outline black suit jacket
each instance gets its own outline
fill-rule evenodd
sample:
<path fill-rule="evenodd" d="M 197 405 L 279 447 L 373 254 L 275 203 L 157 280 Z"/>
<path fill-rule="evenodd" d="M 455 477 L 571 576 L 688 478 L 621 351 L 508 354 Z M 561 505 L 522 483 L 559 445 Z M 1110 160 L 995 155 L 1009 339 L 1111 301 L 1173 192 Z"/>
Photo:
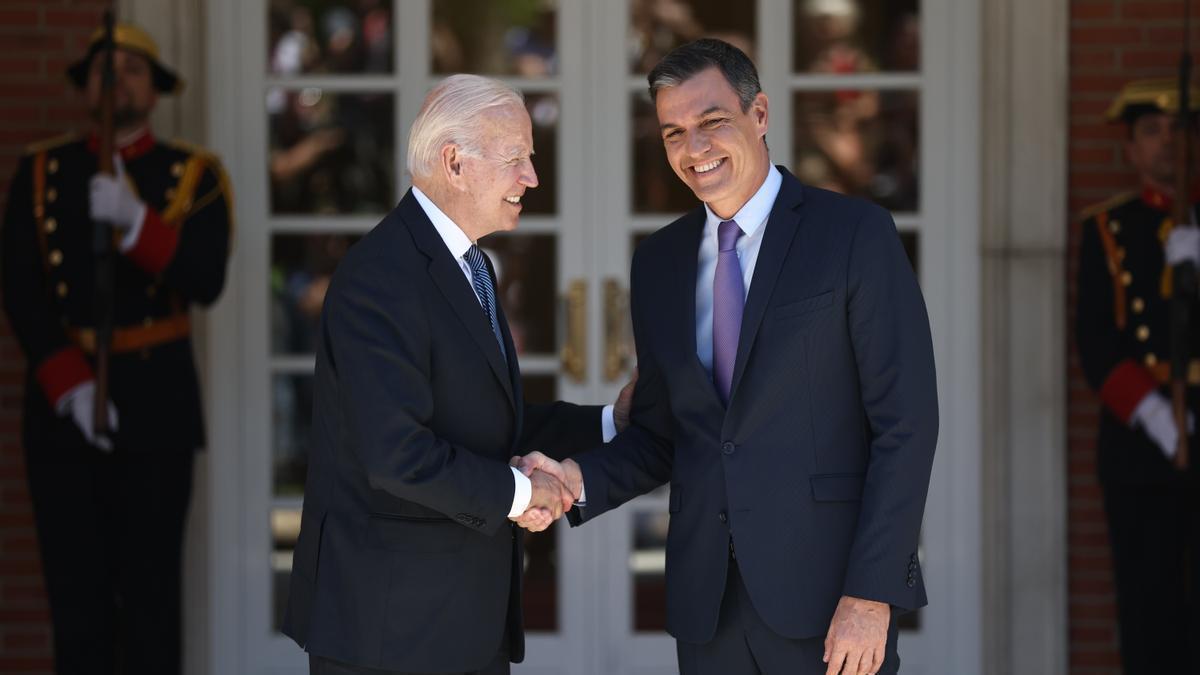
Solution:
<path fill-rule="evenodd" d="M 932 344 L 923 299 L 889 213 L 871 203 L 804 186 L 782 167 L 783 184 L 768 220 L 744 312 L 728 410 L 696 355 L 695 302 L 698 251 L 706 215 L 702 206 L 649 237 L 634 254 L 631 277 L 633 322 L 640 375 L 635 392 L 631 427 L 606 446 L 578 456 L 586 486 L 587 506 L 569 514 L 575 525 L 669 481 L 671 518 L 667 546 L 667 629 L 681 641 L 707 642 L 716 629 L 732 536 L 741 573 L 757 612 L 773 630 L 791 639 L 824 635 L 842 594 L 913 609 L 926 603 L 916 551 L 937 433 L 937 406 Z"/>
<path fill-rule="evenodd" d="M 519 600 L 522 532 L 507 519 L 515 488 L 508 458 L 535 448 L 559 457 L 601 441 L 600 408 L 557 403 L 547 406 L 524 406 L 515 349 L 501 310 L 500 318 L 508 359 L 506 363 L 472 287 L 410 191 L 391 214 L 350 250 L 333 277 L 325 302 L 316 368 L 313 434 L 302 519 L 283 630 L 310 653 L 362 666 L 413 672 L 475 671 L 496 657 L 507 625 L 511 659 L 520 662 L 524 648 Z"/>

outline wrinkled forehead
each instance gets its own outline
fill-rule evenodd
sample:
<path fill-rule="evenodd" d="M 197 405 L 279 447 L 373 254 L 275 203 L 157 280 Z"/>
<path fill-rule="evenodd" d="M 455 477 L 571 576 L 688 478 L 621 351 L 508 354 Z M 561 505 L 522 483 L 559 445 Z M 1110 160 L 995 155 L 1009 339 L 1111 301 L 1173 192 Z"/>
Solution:
<path fill-rule="evenodd" d="M 523 106 L 512 105 L 491 109 L 484 112 L 478 120 L 481 142 L 484 147 L 497 154 L 510 155 L 527 154 L 532 151 L 532 126 L 530 116 Z"/>

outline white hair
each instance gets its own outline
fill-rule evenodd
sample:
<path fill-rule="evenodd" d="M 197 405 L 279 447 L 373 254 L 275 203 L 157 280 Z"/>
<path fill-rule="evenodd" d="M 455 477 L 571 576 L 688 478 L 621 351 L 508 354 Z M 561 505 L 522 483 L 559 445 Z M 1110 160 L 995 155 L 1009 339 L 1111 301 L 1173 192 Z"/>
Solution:
<path fill-rule="evenodd" d="M 479 118 L 490 110 L 515 105 L 524 108 L 524 99 L 520 92 L 501 82 L 477 75 L 457 74 L 446 78 L 435 86 L 427 96 L 410 130 L 407 154 L 408 171 L 415 177 L 429 177 L 438 162 L 442 148 L 448 144 L 457 145 L 461 153 L 475 157 L 482 155 Z"/>

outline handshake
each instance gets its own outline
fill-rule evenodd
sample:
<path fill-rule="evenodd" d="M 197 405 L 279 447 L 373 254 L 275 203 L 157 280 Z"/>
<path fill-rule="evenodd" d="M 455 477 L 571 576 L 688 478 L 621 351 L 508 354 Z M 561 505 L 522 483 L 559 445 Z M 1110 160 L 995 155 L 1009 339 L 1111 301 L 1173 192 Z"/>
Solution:
<path fill-rule="evenodd" d="M 524 456 L 514 456 L 509 464 L 518 469 L 531 480 L 531 499 L 525 512 L 512 520 L 530 532 L 539 532 L 548 528 L 580 499 L 583 487 L 582 474 L 578 465 L 570 459 L 558 462 L 537 451 Z"/>

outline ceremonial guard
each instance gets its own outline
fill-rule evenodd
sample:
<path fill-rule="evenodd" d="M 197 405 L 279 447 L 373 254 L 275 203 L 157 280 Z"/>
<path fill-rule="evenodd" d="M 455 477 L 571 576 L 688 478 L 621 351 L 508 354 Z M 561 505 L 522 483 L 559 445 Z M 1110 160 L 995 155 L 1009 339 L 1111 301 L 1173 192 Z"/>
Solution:
<path fill-rule="evenodd" d="M 214 303 L 223 288 L 232 232 L 231 193 L 218 158 L 194 146 L 155 139 L 148 120 L 159 95 L 177 93 L 184 83 L 158 60 L 158 48 L 148 34 L 131 24 L 110 25 L 94 34 L 85 56 L 67 70 L 68 79 L 81 91 L 95 125 L 91 131 L 34 145 L 21 160 L 11 184 L 3 226 L 3 304 L 27 363 L 23 429 L 29 483 L 51 613 L 57 673 L 178 673 L 181 668 L 181 571 L 184 525 L 190 496 L 194 453 L 205 443 L 199 386 L 192 353 L 189 308 Z M 101 224 L 112 246 L 105 262 L 93 235 Z M 102 147 L 114 148 L 106 163 Z M 111 163 L 112 175 L 97 170 Z"/>
<path fill-rule="evenodd" d="M 1120 646 L 1126 674 L 1196 671 L 1200 615 L 1200 480 L 1200 457 L 1194 426 L 1200 414 L 1200 312 L 1192 310 L 1190 324 L 1172 325 L 1173 299 L 1180 285 L 1177 265 L 1200 266 L 1200 234 L 1193 209 L 1183 209 L 1191 223 L 1180 225 L 1171 210 L 1177 198 L 1197 202 L 1197 194 L 1179 194 L 1188 167 L 1176 159 L 1180 144 L 1185 142 L 1184 118 L 1193 128 L 1197 117 L 1179 115 L 1181 92 L 1175 80 L 1138 81 L 1127 85 L 1106 113 L 1109 121 L 1127 126 L 1126 155 L 1140 179 L 1139 189 L 1090 208 L 1083 216 L 1079 261 L 1076 335 L 1083 372 L 1103 403 L 1097 445 L 1099 475 L 1109 527 L 1120 629 Z M 1181 360 L 1176 372 L 1181 404 L 1177 415 L 1172 405 L 1172 356 Z M 1200 94 L 1193 87 L 1188 107 L 1192 113 L 1200 107 Z"/>

